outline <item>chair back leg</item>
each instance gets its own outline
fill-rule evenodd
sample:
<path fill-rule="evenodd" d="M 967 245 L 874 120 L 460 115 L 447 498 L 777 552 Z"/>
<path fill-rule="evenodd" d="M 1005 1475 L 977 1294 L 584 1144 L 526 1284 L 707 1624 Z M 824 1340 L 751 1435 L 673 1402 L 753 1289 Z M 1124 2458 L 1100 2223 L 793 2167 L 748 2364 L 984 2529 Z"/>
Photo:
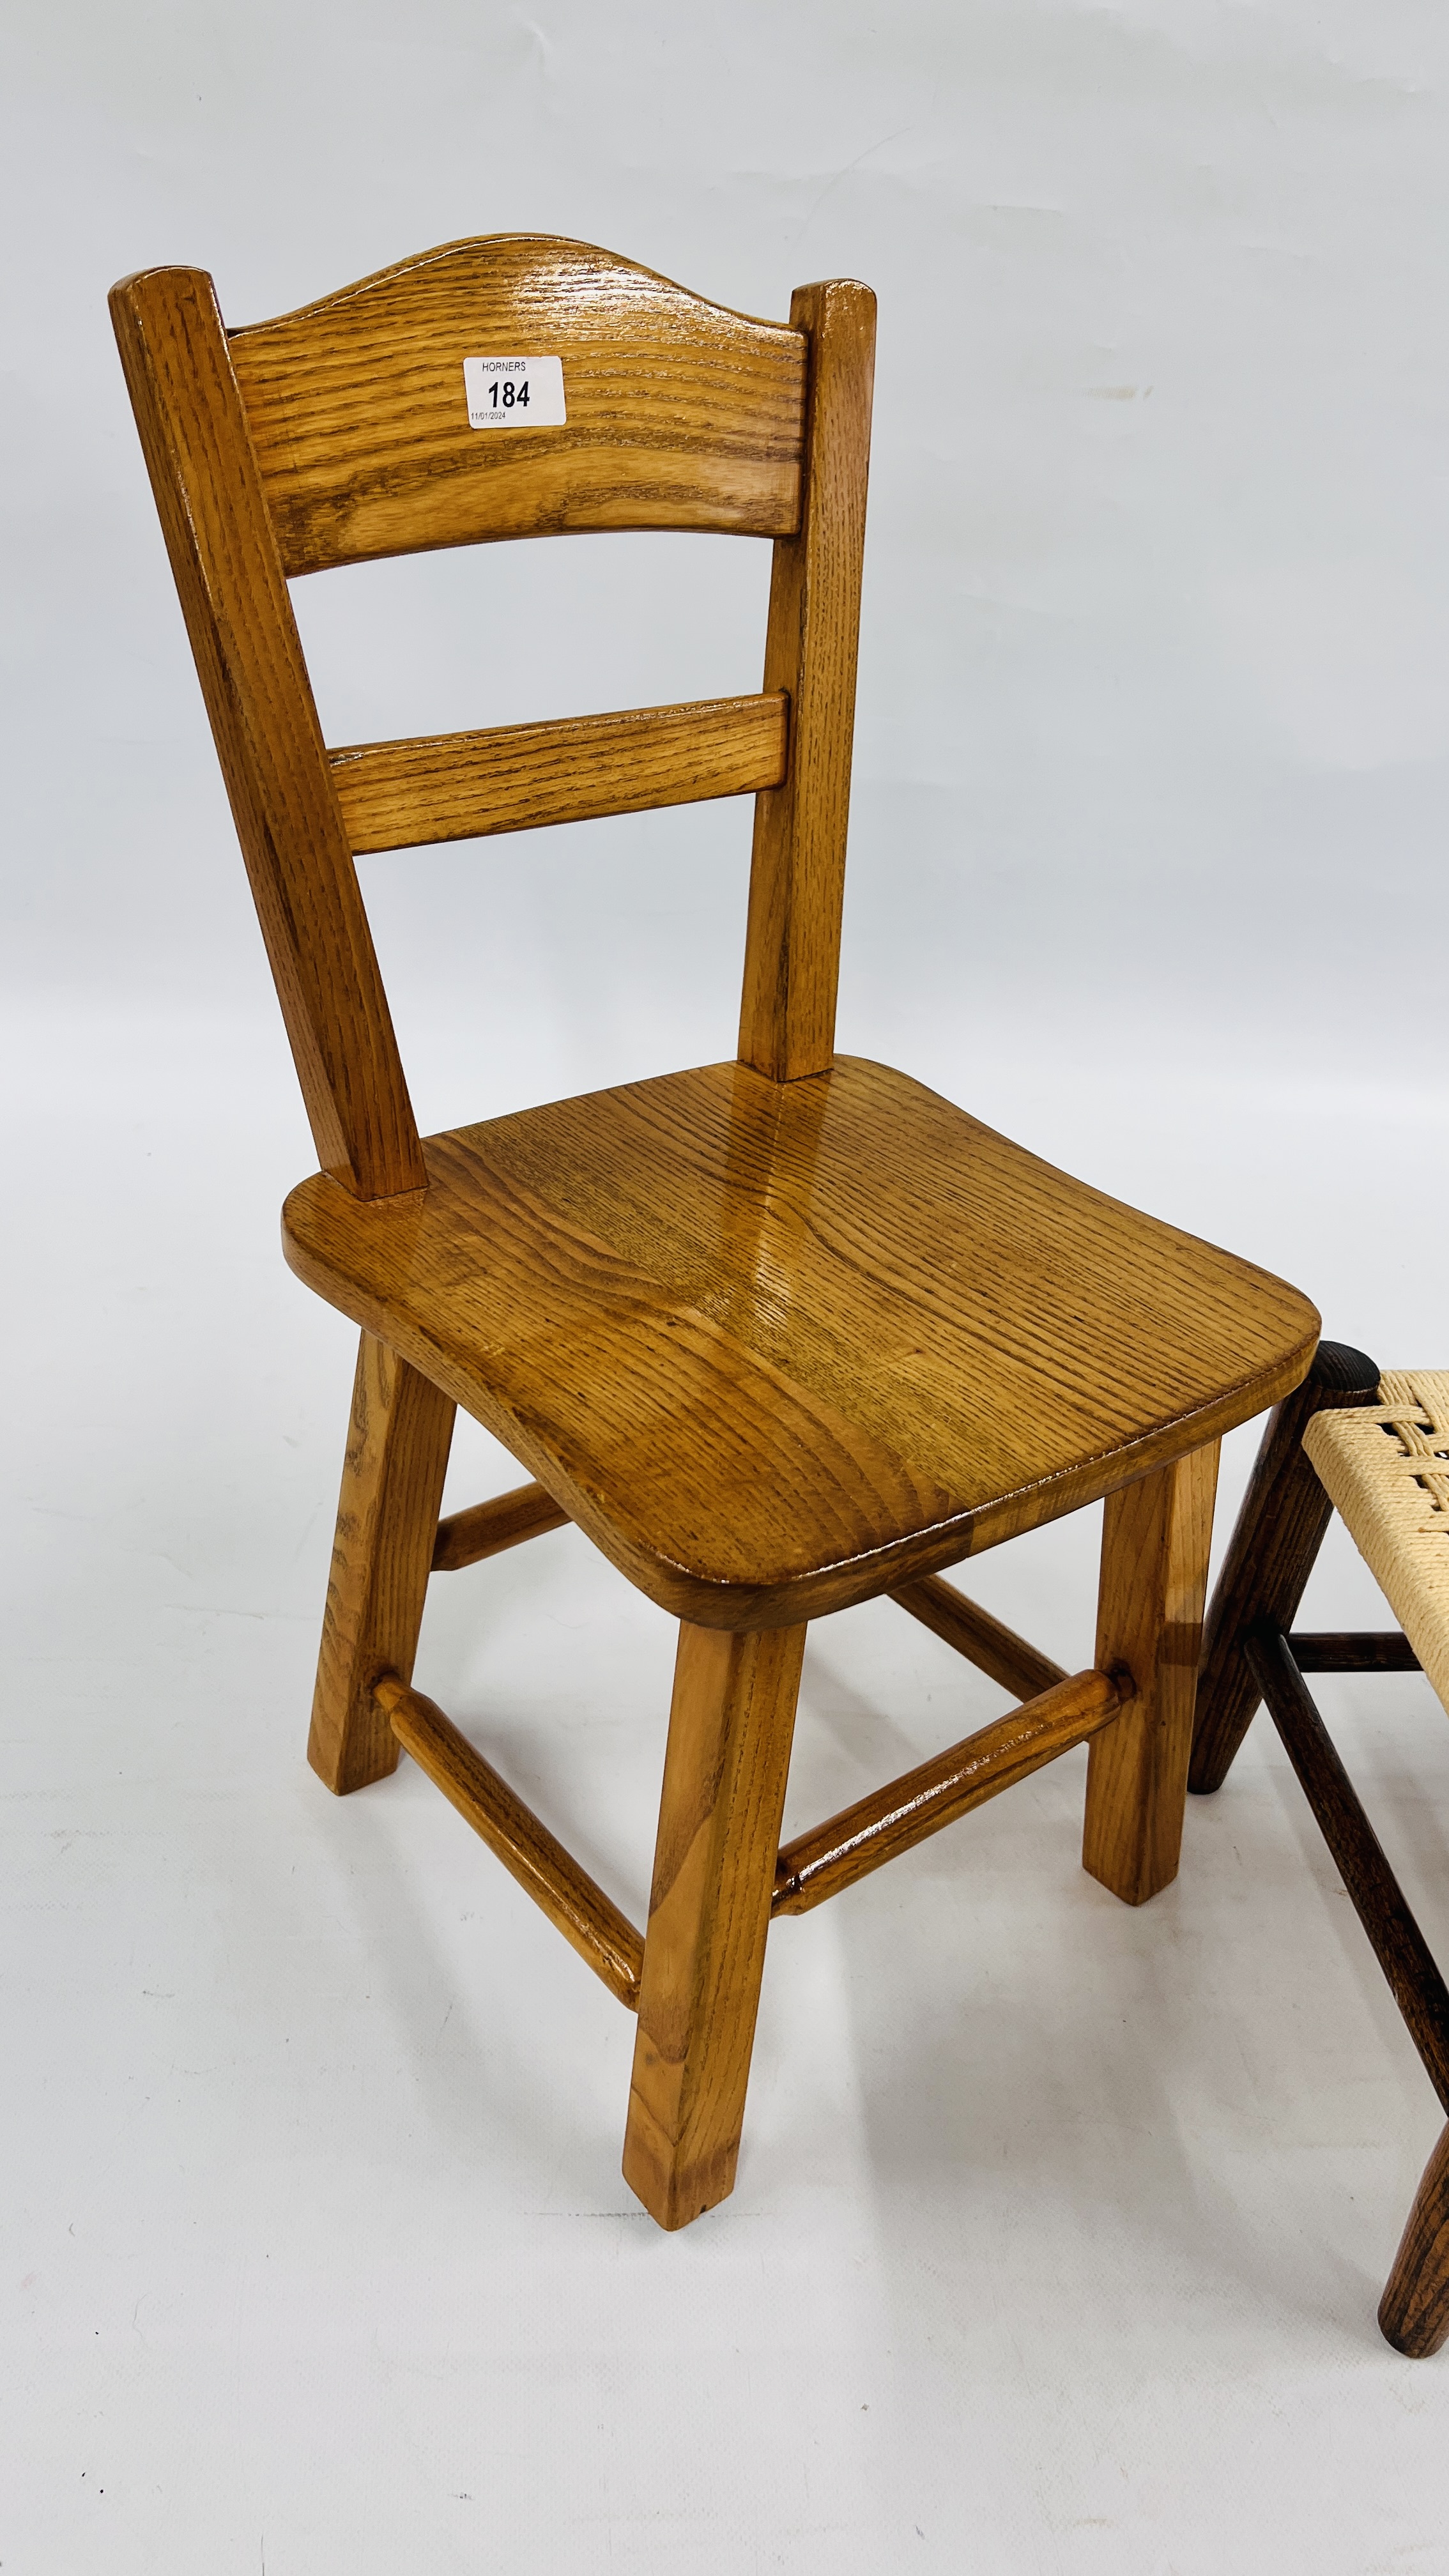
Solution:
<path fill-rule="evenodd" d="M 806 1627 L 748 1634 L 719 1632 L 681 1623 L 642 1976 L 623 2171 L 630 2186 L 661 2227 L 678 2229 L 727 2196 L 734 2184 L 769 1921 Z"/>
<path fill-rule="evenodd" d="M 1135 1684 L 1134 1697 L 1090 1744 L 1083 1845 L 1083 1867 L 1125 1901 L 1140 1905 L 1170 1883 L 1178 1869 L 1192 1732 L 1194 1690 L 1206 1586 L 1219 1448 L 1214 1441 L 1109 1496 L 1105 1504 L 1095 1666 L 1103 1672 L 1125 1665 Z"/>
<path fill-rule="evenodd" d="M 430 1571 L 455 1412 L 454 1403 L 377 1339 L 363 1332 L 359 1351 L 308 1745 L 308 1761 L 327 1786 L 343 1795 L 394 1771 L 399 1743 L 371 1692 L 380 1673 L 390 1670 L 410 1682 Z"/>

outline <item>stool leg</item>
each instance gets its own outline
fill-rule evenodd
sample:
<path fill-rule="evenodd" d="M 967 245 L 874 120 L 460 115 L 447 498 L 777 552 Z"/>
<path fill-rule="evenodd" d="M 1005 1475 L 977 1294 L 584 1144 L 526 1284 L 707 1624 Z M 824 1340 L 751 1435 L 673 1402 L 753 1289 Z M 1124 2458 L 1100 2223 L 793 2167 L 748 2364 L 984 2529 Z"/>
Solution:
<path fill-rule="evenodd" d="M 1388 2343 L 1411 2358 L 1425 2358 L 1437 2352 L 1449 2337 L 1449 2129 L 1447 2125 L 1428 2162 L 1378 2311 L 1378 2323 Z"/>
<path fill-rule="evenodd" d="M 805 1626 L 748 1634 L 717 1632 L 681 1623 L 643 1968 L 623 2171 L 629 2185 L 662 2228 L 680 2229 L 733 2189 L 763 1966 L 804 1641 Z"/>
<path fill-rule="evenodd" d="M 1262 1620 L 1288 1632 L 1331 1517 L 1331 1504 L 1300 1444 L 1315 1411 L 1374 1401 L 1380 1375 L 1376 1363 L 1350 1346 L 1321 1342 L 1305 1381 L 1271 1412 L 1205 1622 L 1189 1787 L 1202 1795 L 1220 1788 L 1259 1704 L 1260 1694 L 1241 1649 L 1248 1630 Z"/>
<path fill-rule="evenodd" d="M 1092 1740 L 1089 1755 L 1082 1865 L 1128 1904 L 1141 1904 L 1171 1882 L 1178 1869 L 1219 1447 L 1214 1441 L 1106 1498 L 1095 1661 L 1100 1670 L 1124 1663 L 1133 1675 L 1137 1692 L 1115 1721 Z"/>
<path fill-rule="evenodd" d="M 342 1795 L 391 1773 L 398 1759 L 398 1743 L 372 1699 L 372 1683 L 388 1667 L 410 1681 L 427 1587 L 455 1411 L 454 1403 L 382 1343 L 365 1333 L 361 1336 L 312 1713 L 307 1760 L 328 1787 Z"/>

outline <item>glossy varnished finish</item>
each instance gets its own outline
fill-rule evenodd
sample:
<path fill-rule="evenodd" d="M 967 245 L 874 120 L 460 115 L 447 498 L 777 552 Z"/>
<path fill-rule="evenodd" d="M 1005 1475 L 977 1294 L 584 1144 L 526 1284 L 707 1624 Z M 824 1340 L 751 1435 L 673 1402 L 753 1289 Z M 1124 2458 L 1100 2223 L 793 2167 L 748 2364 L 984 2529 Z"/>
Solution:
<path fill-rule="evenodd" d="M 358 854 L 540 827 L 749 792 L 773 786 L 787 774 L 788 699 L 777 693 L 336 749 L 327 755 L 351 846 Z"/>
<path fill-rule="evenodd" d="M 642 1976 L 623 2171 L 630 2186 L 661 2227 L 681 2228 L 729 2194 L 735 2175 L 767 1936 L 805 1633 L 804 1627 L 731 1637 L 683 1623 L 680 1630 Z"/>
<path fill-rule="evenodd" d="M 1111 1729 L 1095 1737 L 1089 1755 L 1083 1850 L 1083 1866 L 1126 1903 L 1141 1904 L 1172 1882 L 1179 1864 L 1218 1461 L 1215 1440 L 1107 1497 L 1104 1519 L 1095 1663 L 1101 1669 L 1126 1666 L 1136 1692 Z"/>
<path fill-rule="evenodd" d="M 1449 2129 L 1446 2125 L 1426 2167 L 1378 2311 L 1378 2323 L 1387 2341 L 1409 2358 L 1427 2358 L 1438 2352 L 1449 2338 Z"/>
<path fill-rule="evenodd" d="M 376 1705 L 391 1734 L 413 1757 L 618 2000 L 633 2010 L 637 2005 L 643 1946 L 640 1934 L 586 1871 L 431 1700 L 407 1687 L 398 1674 L 383 1673 L 373 1686 Z"/>
<path fill-rule="evenodd" d="M 777 1864 L 773 1911 L 784 1914 L 804 1913 L 1111 1724 L 1131 1691 L 1129 1675 L 1090 1671 L 1060 1679 L 1040 1695 L 784 1846 Z"/>
<path fill-rule="evenodd" d="M 351 1793 L 394 1770 L 397 1743 L 373 1700 L 373 1684 L 384 1669 L 410 1680 L 432 1559 L 455 1408 L 431 1381 L 366 1333 L 359 1349 L 307 1755 L 319 1777 L 337 1794 Z"/>
<path fill-rule="evenodd" d="M 739 1039 L 740 1061 L 781 1082 L 822 1073 L 832 1062 L 846 852 L 875 345 L 875 297 L 855 281 L 833 281 L 796 290 L 790 320 L 810 338 L 811 368 L 802 516 L 798 533 L 776 543 L 772 574 L 763 687 L 787 693 L 792 709 L 791 757 L 787 777 L 757 803 Z"/>
<path fill-rule="evenodd" d="M 124 280 L 111 292 L 112 317 L 159 514 L 244 858 L 322 1168 L 366 1198 L 418 1187 L 425 1179 L 408 1095 L 363 904 L 211 280 L 202 271 L 165 267 Z"/>
<path fill-rule="evenodd" d="M 1136 1902 L 1175 1867 L 1213 1443 L 1302 1378 L 1317 1332 L 1312 1307 L 1283 1283 L 1060 1174 L 900 1074 L 833 1054 L 874 348 L 874 297 L 851 280 L 801 287 L 786 324 L 751 321 L 604 251 L 538 236 L 495 236 L 426 253 L 293 314 L 227 335 L 203 273 L 161 269 L 123 283 L 112 307 L 155 492 L 323 1169 L 288 1200 L 283 1233 L 292 1267 L 364 1329 L 313 1724 L 312 1760 L 338 1791 L 380 1777 L 404 1743 L 616 1994 L 639 2010 L 624 2172 L 661 2226 L 683 2226 L 732 2188 L 776 1868 L 805 1621 L 884 1590 L 1032 1703 L 790 1849 L 783 1890 L 807 1903 L 1089 1733 L 1088 1866 Z M 757 795 L 739 1058 L 417 1142 L 352 854 L 753 790 Z M 775 541 L 762 693 L 747 699 L 332 750 L 323 746 L 285 584 L 290 575 L 426 547 L 628 527 L 746 533 Z M 426 1580 L 569 1519 L 681 1624 L 647 1936 L 641 1937 L 459 1731 L 409 1684 Z M 1072 1679 L 934 1577 L 941 1566 L 1108 1495 L 1097 1672 Z M 479 433 L 468 426 L 464 358 L 558 354 L 567 423 Z M 437 1521 L 454 1403 L 495 1432 L 537 1484 Z"/>
<path fill-rule="evenodd" d="M 695 295 L 647 269 L 586 244 L 537 235 L 499 235 L 450 244 L 404 261 L 291 314 L 232 334 L 237 375 L 288 575 L 371 557 L 495 539 L 579 531 L 686 527 L 776 536 L 796 527 L 807 347 L 799 330 L 751 319 Z M 470 429 L 462 368 L 467 355 L 560 355 L 567 413 L 565 427 L 481 432 Z"/>
<path fill-rule="evenodd" d="M 1086 1503 L 1250 1416 L 1303 1373 L 1318 1320 L 1305 1298 L 1262 1272 L 1071 1180 L 900 1074 L 845 1058 L 828 1077 L 780 1087 L 738 1066 L 715 1066 L 529 1112 L 429 1141 L 430 1190 L 414 1200 L 364 1208 L 320 1177 L 292 1193 L 284 1217 L 287 1258 L 306 1281 L 425 1370 L 499 1436 L 623 1570 L 665 1608 L 702 1626 L 790 1625 L 902 1582 Z"/>

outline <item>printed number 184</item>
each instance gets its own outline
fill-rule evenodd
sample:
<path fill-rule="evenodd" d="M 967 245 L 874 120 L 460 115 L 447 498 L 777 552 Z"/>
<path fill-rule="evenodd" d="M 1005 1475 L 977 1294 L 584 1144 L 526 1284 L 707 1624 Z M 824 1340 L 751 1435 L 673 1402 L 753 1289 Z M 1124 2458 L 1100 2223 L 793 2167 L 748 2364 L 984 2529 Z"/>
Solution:
<path fill-rule="evenodd" d="M 561 360 L 557 353 L 504 357 L 491 354 L 465 357 L 463 370 L 469 422 L 474 429 L 509 428 L 524 430 L 565 426 L 567 417 Z"/>

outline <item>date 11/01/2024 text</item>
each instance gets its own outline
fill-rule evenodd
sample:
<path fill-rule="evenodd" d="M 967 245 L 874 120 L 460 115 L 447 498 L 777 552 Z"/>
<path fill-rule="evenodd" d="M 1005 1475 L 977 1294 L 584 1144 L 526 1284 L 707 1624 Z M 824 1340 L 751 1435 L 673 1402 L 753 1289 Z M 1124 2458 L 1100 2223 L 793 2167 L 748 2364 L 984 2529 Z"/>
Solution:
<path fill-rule="evenodd" d="M 556 355 L 466 356 L 463 365 L 469 422 L 473 428 L 536 428 L 566 425 L 566 413 L 561 359 Z"/>

